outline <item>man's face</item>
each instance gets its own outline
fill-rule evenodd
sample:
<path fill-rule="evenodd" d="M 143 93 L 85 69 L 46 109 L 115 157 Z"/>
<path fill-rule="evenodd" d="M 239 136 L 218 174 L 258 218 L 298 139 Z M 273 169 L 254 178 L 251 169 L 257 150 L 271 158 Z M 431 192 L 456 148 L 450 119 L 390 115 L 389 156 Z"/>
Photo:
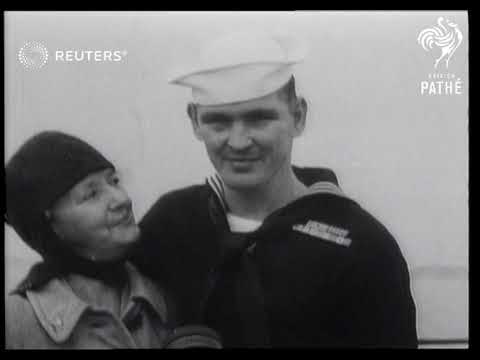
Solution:
<path fill-rule="evenodd" d="M 66 194 L 55 203 L 51 211 L 51 223 L 54 230 L 62 241 L 76 253 L 81 256 L 88 258 L 93 257 L 98 260 L 114 260 L 123 256 L 130 247 L 138 238 L 139 230 L 134 218 L 131 201 L 127 194 L 120 184 L 117 176 L 112 169 L 109 169 L 93 173 L 78 183 Z"/>
<path fill-rule="evenodd" d="M 304 127 L 305 114 L 296 117 L 285 101 L 279 98 L 277 92 L 264 97 L 248 101 L 231 104 L 209 106 L 197 104 L 195 116 L 192 121 L 196 137 L 204 142 L 210 159 L 219 174 L 227 186 L 234 188 L 253 188 L 267 183 L 278 174 L 285 173 L 280 170 L 290 167 L 292 144 L 294 137 L 300 135 Z"/>

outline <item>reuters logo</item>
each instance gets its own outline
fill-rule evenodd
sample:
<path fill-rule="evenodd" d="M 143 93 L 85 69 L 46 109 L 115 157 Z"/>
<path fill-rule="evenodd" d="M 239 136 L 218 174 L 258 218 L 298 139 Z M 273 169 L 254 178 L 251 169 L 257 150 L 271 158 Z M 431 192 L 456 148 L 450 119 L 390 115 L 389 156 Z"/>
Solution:
<path fill-rule="evenodd" d="M 19 50 L 18 55 L 19 61 L 28 69 L 38 69 L 44 66 L 48 59 L 48 52 L 45 46 L 37 42 L 28 42 Z"/>

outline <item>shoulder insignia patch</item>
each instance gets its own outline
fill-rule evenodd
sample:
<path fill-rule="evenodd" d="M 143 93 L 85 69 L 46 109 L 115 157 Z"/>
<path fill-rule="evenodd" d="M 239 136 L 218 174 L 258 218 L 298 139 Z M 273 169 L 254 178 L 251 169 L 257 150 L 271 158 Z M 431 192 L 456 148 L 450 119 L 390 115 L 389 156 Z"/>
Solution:
<path fill-rule="evenodd" d="M 327 241 L 335 243 L 335 244 L 347 247 L 351 245 L 351 240 L 347 236 L 349 231 L 344 229 L 323 223 L 311 220 L 310 220 L 305 224 L 299 224 L 293 225 L 292 229 Z"/>

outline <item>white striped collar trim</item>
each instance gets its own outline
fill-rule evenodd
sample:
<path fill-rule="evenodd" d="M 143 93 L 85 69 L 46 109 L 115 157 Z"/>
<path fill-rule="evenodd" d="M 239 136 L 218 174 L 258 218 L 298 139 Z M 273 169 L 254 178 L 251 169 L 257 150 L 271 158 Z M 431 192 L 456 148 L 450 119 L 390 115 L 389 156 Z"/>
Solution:
<path fill-rule="evenodd" d="M 331 182 L 324 181 L 320 181 L 320 182 L 315 183 L 308 187 L 308 195 L 316 194 L 321 193 L 327 193 L 339 196 L 346 197 L 346 196 L 340 188 L 340 187 L 335 184 Z"/>
<path fill-rule="evenodd" d="M 225 194 L 223 182 L 218 174 L 214 174 L 214 175 L 208 177 L 206 181 L 211 188 L 215 193 L 217 197 L 217 198 L 220 202 L 222 207 L 226 214 L 228 207 L 225 200 Z"/>
<path fill-rule="evenodd" d="M 331 182 L 325 181 L 321 181 L 313 184 L 307 188 L 308 192 L 305 196 L 324 193 L 345 197 L 347 197 L 340 188 L 340 187 L 335 184 Z M 215 193 L 217 197 L 220 202 L 223 209 L 226 214 L 228 211 L 228 206 L 225 199 L 225 192 L 223 182 L 218 174 L 215 174 L 207 178 L 207 182 Z"/>

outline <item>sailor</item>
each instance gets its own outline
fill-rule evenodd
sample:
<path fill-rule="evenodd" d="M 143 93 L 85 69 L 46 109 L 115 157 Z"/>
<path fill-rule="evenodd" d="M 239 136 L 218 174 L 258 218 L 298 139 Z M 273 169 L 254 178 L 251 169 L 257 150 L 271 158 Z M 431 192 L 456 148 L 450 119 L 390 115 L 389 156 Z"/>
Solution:
<path fill-rule="evenodd" d="M 152 278 L 169 284 L 175 292 L 184 323 L 204 323 L 219 332 L 225 347 L 417 347 L 415 304 L 412 297 L 407 264 L 395 239 L 383 225 L 341 190 L 336 176 L 331 169 L 294 166 L 291 161 L 293 143 L 304 132 L 307 115 L 307 101 L 296 94 L 294 69 L 306 56 L 306 44 L 291 36 L 253 30 L 230 34 L 208 44 L 195 60 L 196 64 L 177 73 L 169 82 L 191 89 L 192 97 L 187 109 L 195 137 L 203 143 L 216 172 L 206 182 L 170 192 L 160 197 L 140 222 L 142 238 L 133 261 Z"/>

